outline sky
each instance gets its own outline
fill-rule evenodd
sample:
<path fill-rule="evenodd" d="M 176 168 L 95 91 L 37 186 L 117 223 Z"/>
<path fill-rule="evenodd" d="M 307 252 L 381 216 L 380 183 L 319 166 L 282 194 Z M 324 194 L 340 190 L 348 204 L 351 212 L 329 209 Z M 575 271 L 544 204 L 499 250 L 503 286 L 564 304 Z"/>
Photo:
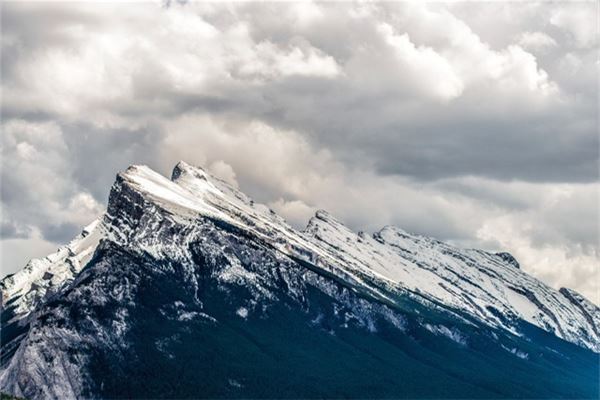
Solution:
<path fill-rule="evenodd" d="M 30 258 L 44 256 L 73 238 L 104 209 L 115 174 L 132 164 L 145 164 L 168 176 L 179 159 L 201 166 L 277 211 L 296 227 L 303 227 L 317 209 L 326 209 L 355 230 L 376 231 L 385 225 L 396 225 L 408 231 L 447 240 L 459 246 L 511 252 L 526 271 L 554 287 L 571 287 L 600 304 L 598 80 L 598 3 L 466 2 L 219 3 L 149 2 L 124 4 L 84 2 L 8 2 L 1 2 L 1 43 L 2 131 L 0 243 L 3 275 L 20 270 Z"/>

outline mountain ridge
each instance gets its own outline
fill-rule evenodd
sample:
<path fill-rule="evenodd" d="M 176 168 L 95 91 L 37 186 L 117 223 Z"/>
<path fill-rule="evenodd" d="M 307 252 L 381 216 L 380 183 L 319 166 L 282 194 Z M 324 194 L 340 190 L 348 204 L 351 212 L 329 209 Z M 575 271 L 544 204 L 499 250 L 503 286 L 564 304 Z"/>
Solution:
<path fill-rule="evenodd" d="M 46 321 L 64 321 L 63 303 L 67 298 L 71 313 L 79 313 L 77 304 L 90 302 L 90 313 L 106 307 L 103 298 L 128 298 L 135 304 L 135 285 L 121 283 L 124 296 L 113 294 L 90 277 L 109 282 L 120 279 L 120 274 L 130 274 L 125 281 L 143 282 L 146 278 L 127 267 L 123 272 L 105 267 L 129 259 L 150 275 L 163 275 L 162 269 L 178 271 L 175 276 L 185 285 L 191 285 L 191 302 L 209 288 L 204 271 L 197 266 L 211 265 L 219 285 L 234 285 L 235 290 L 250 291 L 251 301 L 235 309 L 235 315 L 245 321 L 258 312 L 261 301 L 276 307 L 270 299 L 283 296 L 301 304 L 310 292 L 300 278 L 288 274 L 288 270 L 306 277 L 321 292 L 343 304 L 354 304 L 355 310 L 346 313 L 340 327 L 355 325 L 374 334 L 389 324 L 399 332 L 405 331 L 408 318 L 418 332 L 444 338 L 462 348 L 477 346 L 477 341 L 502 334 L 513 339 L 499 346 L 500 350 L 517 359 L 535 358 L 523 341 L 519 346 L 507 343 L 523 338 L 535 342 L 555 337 L 596 353 L 600 352 L 598 330 L 599 308 L 571 289 L 554 290 L 514 266 L 514 258 L 477 250 L 460 249 L 429 237 L 410 234 L 397 227 L 385 227 L 372 235 L 354 232 L 325 211 L 318 211 L 302 232 L 295 230 L 268 207 L 256 203 L 236 189 L 199 168 L 180 161 L 175 167 L 170 180 L 144 166 L 133 166 L 120 173 L 111 189 L 106 213 L 86 228 L 75 240 L 44 259 L 30 262 L 23 271 L 2 280 L 3 310 L 2 366 L 0 386 L 17 395 L 26 394 L 40 399 L 50 392 L 75 397 L 82 394 L 93 379 L 77 373 L 76 366 L 68 363 L 54 376 L 57 386 L 39 373 L 41 366 L 32 369 L 19 364 L 33 354 L 61 355 L 47 345 L 58 338 Z M 112 300 L 116 310 L 109 324 L 119 331 L 128 332 L 127 314 L 135 312 Z M 228 316 L 214 317 L 203 306 L 195 311 L 177 311 L 177 318 L 198 318 L 208 321 L 227 321 Z M 98 346 L 91 335 L 84 344 L 76 339 L 64 351 L 74 351 L 79 346 Z M 67 319 L 71 326 L 65 336 L 81 335 L 87 328 Z M 245 261 L 257 248 L 267 261 L 254 265 Z M 119 336 L 111 336 L 110 329 L 102 328 L 107 341 L 117 347 L 124 346 Z M 467 335 L 477 325 L 491 331 L 483 339 L 474 331 Z M 98 315 L 93 323 L 101 327 L 102 318 Z M 431 321 L 421 320 L 424 313 L 431 316 Z M 75 385 L 65 383 L 67 379 L 81 382 Z M 276 295 L 284 287 L 289 293 Z M 82 293 L 94 294 L 88 300 Z M 340 319 L 335 312 L 329 318 Z M 315 317 L 318 326 L 323 317 Z M 238 245 L 247 250 L 236 250 Z"/>
<path fill-rule="evenodd" d="M 261 214 L 272 228 L 274 223 L 283 227 L 283 232 L 290 232 L 295 230 L 273 211 L 262 205 L 254 202 L 242 193 L 225 182 L 213 177 L 201 168 L 181 161 L 174 167 L 171 181 L 143 165 L 133 165 L 124 172 L 117 175 L 117 180 L 110 193 L 112 199 L 115 186 L 133 187 L 133 193 L 139 192 L 153 197 L 157 196 L 158 204 L 162 202 L 176 206 L 176 211 L 184 213 L 191 211 L 193 218 L 198 213 L 239 225 L 239 222 L 220 210 L 222 204 L 216 207 L 214 197 L 225 194 L 229 199 L 235 199 L 244 204 L 246 213 L 251 208 L 255 215 Z M 415 243 L 424 240 L 434 244 L 443 242 L 431 237 L 411 234 L 396 226 L 388 225 L 371 235 L 354 232 L 326 210 L 318 210 L 301 233 L 316 237 L 329 246 L 335 246 L 317 230 L 322 229 L 329 231 L 330 226 L 337 230 L 336 234 L 343 236 L 347 240 L 350 235 L 364 241 L 372 238 L 379 242 L 394 246 L 394 236 L 401 239 L 405 244 L 402 250 L 407 251 L 406 243 Z M 61 247 L 58 251 L 42 259 L 29 261 L 28 266 L 35 267 L 39 263 L 60 261 L 62 254 L 73 273 L 76 269 L 75 263 L 84 264 L 98 238 L 88 236 L 103 228 L 102 219 L 110 221 L 113 217 L 114 201 L 110 201 L 105 215 L 88 225 L 76 239 L 69 245 Z M 573 289 L 563 288 L 556 291 L 580 309 L 584 309 L 588 319 L 594 319 L 594 330 L 598 331 L 596 324 L 600 323 L 600 313 L 594 304 Z M 10 283 L 20 277 L 18 273 L 3 279 L 1 285 L 4 301 L 10 301 L 14 294 Z M 509 265 L 518 267 L 518 262 L 508 252 L 495 254 Z M 460 249 L 470 253 L 491 254 L 480 250 Z M 240 212 L 240 204 L 231 204 L 235 212 Z M 78 248 L 82 246 L 78 239 L 89 245 L 82 251 Z M 195 202 L 189 201 L 189 195 L 200 200 Z M 448 245 L 446 251 L 459 249 Z M 165 185 L 169 185 L 169 191 L 161 190 Z M 241 224 L 243 229 L 254 228 Z M 600 344 L 594 349 L 600 352 Z M 65 252 L 72 255 L 64 257 Z M 389 277 L 378 275 L 385 279 Z"/>

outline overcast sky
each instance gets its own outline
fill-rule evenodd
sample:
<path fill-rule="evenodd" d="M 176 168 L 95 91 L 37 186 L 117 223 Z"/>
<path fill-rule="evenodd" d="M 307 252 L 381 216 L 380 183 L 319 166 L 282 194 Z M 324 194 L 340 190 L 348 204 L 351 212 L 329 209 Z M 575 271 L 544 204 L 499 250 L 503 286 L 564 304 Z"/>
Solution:
<path fill-rule="evenodd" d="M 3 2 L 1 51 L 2 118 L 1 205 L 2 275 L 19 270 L 30 257 L 41 257 L 72 238 L 104 209 L 115 174 L 131 164 L 146 164 L 166 175 L 179 159 L 203 166 L 276 210 L 296 226 L 302 227 L 317 208 L 326 209 L 357 230 L 375 231 L 387 223 L 469 247 L 510 251 L 520 262 L 523 269 L 555 287 L 570 286 L 599 303 L 598 58 L 598 12 L 596 2 L 558 3 L 515 2 L 434 4 L 402 3 L 300 3 L 172 4 L 146 2 L 142 4 Z"/>

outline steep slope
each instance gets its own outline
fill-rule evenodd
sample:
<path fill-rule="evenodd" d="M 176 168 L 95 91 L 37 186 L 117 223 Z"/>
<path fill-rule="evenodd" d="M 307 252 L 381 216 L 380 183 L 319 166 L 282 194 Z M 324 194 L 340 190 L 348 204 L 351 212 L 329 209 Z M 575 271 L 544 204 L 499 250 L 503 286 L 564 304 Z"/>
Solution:
<path fill-rule="evenodd" d="M 27 331 L 31 317 L 31 313 L 38 305 L 58 291 L 72 280 L 75 275 L 83 268 L 91 258 L 100 240 L 106 237 L 107 230 L 101 219 L 95 221 L 84 229 L 80 235 L 67 245 L 60 248 L 54 253 L 42 259 L 31 260 L 23 269 L 15 274 L 5 277 L 0 283 L 2 299 L 2 306 L 0 340 L 2 344 L 1 361 L 2 366 L 12 356 L 23 336 Z"/>
<path fill-rule="evenodd" d="M 358 269 L 368 270 L 410 291 L 455 309 L 462 310 L 490 325 L 502 327 L 519 335 L 517 324 L 523 320 L 552 333 L 561 338 L 596 351 L 600 351 L 600 337 L 598 333 L 600 310 L 574 291 L 567 289 L 557 291 L 522 271 L 514 265 L 516 261 L 508 253 L 494 254 L 478 250 L 460 249 L 432 238 L 410 234 L 396 227 L 385 227 L 371 237 L 363 234 L 356 234 L 336 221 L 325 212 L 319 212 L 309 223 L 306 232 L 329 246 L 338 257 Z"/>
<path fill-rule="evenodd" d="M 120 174 L 112 188 L 107 213 L 72 243 L 47 259 L 30 263 L 23 271 L 3 280 L 2 365 L 1 390 L 33 398 L 128 397 L 594 397 L 597 393 L 598 355 L 589 350 L 599 351 L 598 308 L 575 292 L 553 290 L 519 270 L 511 256 L 458 249 L 435 240 L 388 227 L 372 236 L 355 234 L 325 212 L 318 212 L 304 232 L 297 232 L 273 212 L 200 169 L 179 162 L 170 181 L 145 167 L 132 167 Z"/>

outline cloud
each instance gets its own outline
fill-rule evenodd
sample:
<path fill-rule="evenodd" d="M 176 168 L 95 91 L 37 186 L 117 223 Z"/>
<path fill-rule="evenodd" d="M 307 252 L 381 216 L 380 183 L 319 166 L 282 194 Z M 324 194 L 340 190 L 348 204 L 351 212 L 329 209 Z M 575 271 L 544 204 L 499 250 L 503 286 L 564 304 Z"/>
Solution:
<path fill-rule="evenodd" d="M 268 80 L 289 76 L 305 76 L 332 77 L 336 76 L 339 72 L 338 66 L 333 58 L 314 48 L 308 43 L 303 41 L 300 46 L 294 46 L 283 51 L 271 42 L 261 42 L 255 45 L 255 49 L 240 60 L 240 64 L 235 66 L 234 73 L 241 78 L 248 79 L 255 83 L 259 83 Z"/>
<path fill-rule="evenodd" d="M 314 216 L 317 209 L 306 204 L 300 200 L 293 200 L 287 201 L 282 198 L 280 198 L 275 201 L 270 202 L 268 206 L 276 211 L 280 215 L 285 216 L 287 221 L 298 229 L 302 229 L 306 226 L 306 222 L 313 216 Z"/>
<path fill-rule="evenodd" d="M 518 42 L 522 47 L 527 49 L 531 49 L 535 51 L 543 51 L 547 49 L 552 47 L 557 46 L 557 42 L 550 36 L 542 32 L 532 32 L 526 31 L 521 34 L 518 40 Z"/>
<path fill-rule="evenodd" d="M 464 88 L 462 80 L 458 77 L 451 64 L 443 57 L 431 48 L 422 46 L 417 48 L 410 40 L 408 34 L 404 33 L 399 35 L 395 33 L 393 27 L 386 23 L 382 23 L 377 27 L 378 32 L 382 35 L 385 42 L 392 50 L 393 53 L 404 68 L 399 70 L 398 73 L 403 74 L 408 74 L 413 77 L 423 79 L 421 89 L 445 100 L 450 100 L 461 95 Z"/>
<path fill-rule="evenodd" d="M 200 165 L 278 211 L 300 228 L 316 208 L 326 208 L 357 230 L 373 231 L 388 223 L 463 245 L 515 252 L 524 268 L 556 286 L 572 286 L 592 298 L 598 289 L 594 275 L 598 261 L 597 207 L 599 140 L 597 133 L 597 64 L 594 13 L 590 4 L 504 3 L 230 3 L 156 4 L 10 3 L 3 6 L 1 43 L 3 104 L 1 230 L 4 245 L 22 249 L 29 239 L 37 250 L 69 239 L 102 210 L 115 173 L 134 163 L 148 164 L 166 175 L 180 158 Z"/>
<path fill-rule="evenodd" d="M 56 251 L 57 247 L 54 243 L 38 238 L 28 238 L 26 239 L 15 238 L 11 239 L 4 239 L 0 240 L 0 272 L 3 277 L 8 274 L 16 272 L 24 267 L 30 259 L 43 257 Z"/>
<path fill-rule="evenodd" d="M 208 167 L 209 172 L 218 178 L 222 179 L 233 187 L 238 188 L 239 186 L 237 181 L 235 172 L 232 167 L 228 164 L 221 160 L 217 160 L 219 161 L 212 162 Z"/>
<path fill-rule="evenodd" d="M 4 231 L 4 237 L 22 237 L 25 232 L 32 234 L 40 230 L 42 236 L 51 241 L 64 241 L 71 237 L 75 230 L 88 223 L 91 215 L 98 215 L 104 207 L 72 179 L 73 169 L 67 160 L 69 149 L 60 127 L 54 123 L 34 123 L 21 120 L 12 120 L 2 124 L 2 145 L 3 163 L 1 172 L 2 184 L 2 226 L 10 228 Z"/>
<path fill-rule="evenodd" d="M 600 302 L 598 229 L 598 187 L 570 188 L 559 190 L 550 190 L 541 208 L 526 210 L 518 213 L 502 215 L 486 220 L 476 234 L 480 239 L 500 247 L 512 249 L 512 254 L 525 266 L 526 270 L 554 287 L 574 287 L 596 303 Z"/>
<path fill-rule="evenodd" d="M 75 120 L 83 114 L 96 125 L 135 128 L 152 123 L 152 119 L 205 110 L 248 119 L 257 118 L 279 127 L 308 132 L 314 145 L 329 148 L 338 157 L 369 165 L 375 160 L 381 173 L 409 175 L 421 179 L 436 179 L 469 174 L 499 178 L 544 181 L 594 180 L 597 176 L 593 109 L 567 113 L 582 106 L 540 67 L 535 56 L 516 43 L 495 50 L 481 39 L 469 26 L 446 9 L 421 5 L 376 5 L 372 7 L 333 5 L 314 5 L 296 15 L 283 5 L 259 7 L 246 4 L 238 8 L 191 5 L 163 8 L 139 5 L 121 10 L 108 29 L 109 4 L 94 13 L 89 6 L 78 6 L 58 18 L 65 18 L 65 25 L 53 24 L 57 44 L 15 58 L 5 91 L 7 115 L 27 113 L 56 114 Z M 145 21 L 161 18 L 161 29 L 139 35 Z M 28 13 L 13 5 L 6 18 L 19 18 Z M 15 35 L 7 47 L 25 44 L 27 40 Z M 565 168 L 552 168 L 559 158 Z M 570 139 L 565 143 L 565 132 L 570 131 Z M 76 19 L 78 9 L 84 24 Z M 93 14 L 97 21 L 87 24 Z M 318 32 L 333 32 L 330 36 Z"/>
<path fill-rule="evenodd" d="M 549 22 L 553 25 L 562 28 L 569 33 L 572 39 L 578 47 L 585 48 L 594 47 L 597 43 L 598 32 L 597 19 L 597 4 L 591 2 L 576 5 L 570 4 L 564 4 L 553 12 Z"/>

